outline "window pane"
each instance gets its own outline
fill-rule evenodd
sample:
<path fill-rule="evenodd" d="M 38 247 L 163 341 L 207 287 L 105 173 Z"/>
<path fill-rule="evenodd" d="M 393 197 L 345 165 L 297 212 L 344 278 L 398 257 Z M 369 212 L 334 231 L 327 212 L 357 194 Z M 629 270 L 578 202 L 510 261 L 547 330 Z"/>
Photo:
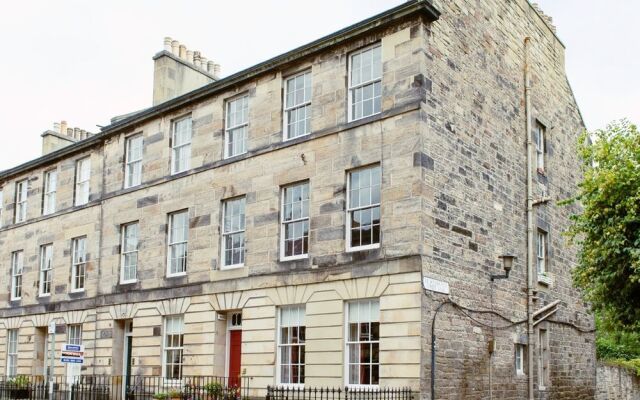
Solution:
<path fill-rule="evenodd" d="M 278 369 L 280 373 L 280 383 L 289 384 L 293 384 L 304 383 L 304 354 L 305 350 L 304 343 L 304 317 L 305 311 L 304 306 L 287 306 L 279 309 L 279 331 L 280 335 L 278 343 L 279 365 Z"/>
<path fill-rule="evenodd" d="M 228 200 L 223 203 L 223 225 L 222 246 L 223 266 L 242 264 L 244 263 L 244 240 L 245 218 L 245 198 Z"/>
<path fill-rule="evenodd" d="M 381 112 L 381 84 L 382 72 L 381 49 L 380 45 L 354 53 L 351 57 L 350 75 L 351 119 L 357 119 L 369 116 Z"/>

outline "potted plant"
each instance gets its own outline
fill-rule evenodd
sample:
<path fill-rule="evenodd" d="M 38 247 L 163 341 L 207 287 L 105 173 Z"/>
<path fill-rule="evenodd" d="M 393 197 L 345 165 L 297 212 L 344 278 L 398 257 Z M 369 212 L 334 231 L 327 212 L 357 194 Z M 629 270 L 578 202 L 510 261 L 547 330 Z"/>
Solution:
<path fill-rule="evenodd" d="M 212 382 L 205 385 L 204 388 L 210 400 L 216 400 L 220 399 L 223 392 L 223 388 L 221 383 L 219 382 Z"/>
<path fill-rule="evenodd" d="M 169 397 L 170 396 L 166 393 L 164 392 L 154 393 L 153 398 L 156 400 L 167 400 Z"/>
<path fill-rule="evenodd" d="M 174 400 L 182 400 L 183 398 L 183 393 L 179 390 L 174 390 L 176 389 L 168 391 L 168 395 L 169 399 Z"/>
<path fill-rule="evenodd" d="M 9 394 L 11 399 L 26 399 L 30 398 L 31 389 L 29 385 L 29 378 L 26 376 L 17 376 L 7 381 L 9 388 Z"/>

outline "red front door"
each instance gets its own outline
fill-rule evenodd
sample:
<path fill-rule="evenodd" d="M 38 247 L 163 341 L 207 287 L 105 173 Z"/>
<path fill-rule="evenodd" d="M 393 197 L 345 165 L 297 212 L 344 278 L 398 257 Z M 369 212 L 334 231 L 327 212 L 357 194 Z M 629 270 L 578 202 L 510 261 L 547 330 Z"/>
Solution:
<path fill-rule="evenodd" d="M 230 337 L 229 342 L 229 366 L 228 370 L 229 380 L 229 386 L 231 387 L 235 386 L 240 387 L 241 361 L 241 354 L 242 332 L 241 330 L 230 330 L 229 333 Z"/>

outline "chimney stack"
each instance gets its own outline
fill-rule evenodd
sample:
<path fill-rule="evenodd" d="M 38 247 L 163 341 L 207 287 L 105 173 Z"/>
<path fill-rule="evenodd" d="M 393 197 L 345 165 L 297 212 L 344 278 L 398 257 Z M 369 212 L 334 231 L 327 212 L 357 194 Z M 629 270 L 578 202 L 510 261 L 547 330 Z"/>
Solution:
<path fill-rule="evenodd" d="M 202 55 L 200 51 L 188 49 L 186 45 L 166 36 L 163 41 L 163 50 L 153 57 L 155 63 L 154 74 L 153 106 L 196 89 L 219 79 L 220 71 L 220 65 Z"/>
<path fill-rule="evenodd" d="M 541 8 L 538 3 L 531 3 L 531 5 L 534 9 L 540 16 L 545 22 L 548 27 L 555 33 L 556 33 L 556 27 L 553 23 L 553 21 L 552 17 L 544 13 L 544 12 Z"/>
<path fill-rule="evenodd" d="M 42 138 L 42 154 L 44 155 L 89 137 L 93 134 L 80 128 L 74 128 L 68 127 L 67 121 L 62 121 L 53 123 L 53 129 L 45 131 L 41 136 Z"/>

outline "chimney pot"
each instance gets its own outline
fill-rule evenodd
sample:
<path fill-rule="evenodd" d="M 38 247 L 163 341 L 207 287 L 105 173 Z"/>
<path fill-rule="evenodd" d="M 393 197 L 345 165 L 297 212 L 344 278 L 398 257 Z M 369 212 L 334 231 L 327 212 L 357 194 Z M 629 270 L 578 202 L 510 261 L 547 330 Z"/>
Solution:
<path fill-rule="evenodd" d="M 173 55 L 179 56 L 179 43 L 177 40 L 173 40 L 171 43 L 171 51 Z"/>
<path fill-rule="evenodd" d="M 179 47 L 179 58 L 186 60 L 187 56 L 186 57 L 186 52 L 187 50 L 185 45 L 181 44 Z"/>
<path fill-rule="evenodd" d="M 212 61 L 208 61 L 207 66 L 207 71 L 212 74 L 214 73 L 214 69 L 215 63 Z"/>
<path fill-rule="evenodd" d="M 213 74 L 216 79 L 218 79 L 220 75 L 221 71 L 221 67 L 219 63 L 218 65 L 217 62 L 214 66 L 214 72 Z"/>
<path fill-rule="evenodd" d="M 201 56 L 200 60 L 201 62 L 200 68 L 206 71 L 208 59 L 205 57 Z"/>
<path fill-rule="evenodd" d="M 60 133 L 60 123 L 56 122 L 55 122 L 53 124 L 53 131 L 57 132 L 55 133 Z"/>
<path fill-rule="evenodd" d="M 73 128 L 73 137 L 76 139 L 80 139 L 80 129 L 76 127 L 77 128 Z"/>
<path fill-rule="evenodd" d="M 60 128 L 59 133 L 63 134 L 63 135 L 67 134 L 68 136 L 67 125 L 67 121 L 62 120 L 60 124 Z"/>
<path fill-rule="evenodd" d="M 73 128 L 67 128 L 66 131 L 67 136 L 71 137 L 72 139 L 73 137 Z"/>
<path fill-rule="evenodd" d="M 172 41 L 171 37 L 165 37 L 164 40 L 164 50 L 170 52 L 172 51 Z"/>
<path fill-rule="evenodd" d="M 191 50 L 187 50 L 186 55 L 187 53 L 187 62 L 188 62 L 192 64 L 194 63 L 194 52 Z"/>

